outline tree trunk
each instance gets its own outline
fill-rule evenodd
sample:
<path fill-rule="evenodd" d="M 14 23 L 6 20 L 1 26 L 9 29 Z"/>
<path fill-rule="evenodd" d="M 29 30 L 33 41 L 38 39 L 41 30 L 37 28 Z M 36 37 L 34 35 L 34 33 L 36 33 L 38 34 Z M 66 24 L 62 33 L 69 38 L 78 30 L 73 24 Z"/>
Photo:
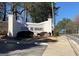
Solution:
<path fill-rule="evenodd" d="M 15 11 L 16 21 L 17 19 L 17 7 L 15 7 Z"/>
<path fill-rule="evenodd" d="M 4 3 L 3 7 L 4 11 L 4 15 L 3 20 L 4 22 L 6 19 L 6 3 L 4 1 L 3 5 Z"/>
<path fill-rule="evenodd" d="M 14 14 L 14 8 L 15 10 L 14 6 L 14 2 L 9 3 L 11 4 L 11 14 L 15 15 Z"/>
<path fill-rule="evenodd" d="M 26 9 L 26 11 L 26 21 L 27 23 L 27 19 L 28 13 Z"/>

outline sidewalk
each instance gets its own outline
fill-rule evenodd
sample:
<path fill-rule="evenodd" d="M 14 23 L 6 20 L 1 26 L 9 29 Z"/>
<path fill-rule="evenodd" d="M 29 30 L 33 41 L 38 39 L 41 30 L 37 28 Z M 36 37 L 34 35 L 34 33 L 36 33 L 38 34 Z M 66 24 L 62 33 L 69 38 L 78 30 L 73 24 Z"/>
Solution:
<path fill-rule="evenodd" d="M 59 42 L 55 42 L 53 43 L 54 42 L 50 42 L 49 41 L 48 46 L 43 54 L 43 56 L 76 56 L 76 55 L 69 42 L 65 36 L 61 36 L 56 38 L 58 41 Z"/>

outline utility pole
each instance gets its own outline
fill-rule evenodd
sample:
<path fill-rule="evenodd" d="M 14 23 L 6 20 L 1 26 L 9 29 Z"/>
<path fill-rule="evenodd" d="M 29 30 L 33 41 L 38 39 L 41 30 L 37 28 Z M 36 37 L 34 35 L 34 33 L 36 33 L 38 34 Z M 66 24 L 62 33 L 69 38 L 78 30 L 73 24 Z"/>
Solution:
<path fill-rule="evenodd" d="M 52 15 L 53 19 L 52 17 L 53 21 L 52 20 L 53 24 L 53 28 L 54 34 L 55 36 L 55 30 L 56 22 L 56 18 L 55 17 L 57 16 L 57 12 L 60 7 L 57 7 L 55 2 L 53 2 L 51 3 L 52 7 Z"/>
<path fill-rule="evenodd" d="M 55 3 L 53 2 L 51 3 L 52 7 L 52 19 L 53 25 L 52 23 L 53 27 L 53 31 L 52 29 L 53 33 L 52 31 L 53 35 L 55 35 L 55 24 L 56 26 L 55 21 L 56 23 L 55 15 L 55 11 L 54 6 L 55 8 Z"/>
<path fill-rule="evenodd" d="M 53 27 L 53 31 L 55 28 L 55 20 L 54 9 L 54 2 L 51 3 L 52 9 L 52 19 L 53 25 L 52 23 Z"/>

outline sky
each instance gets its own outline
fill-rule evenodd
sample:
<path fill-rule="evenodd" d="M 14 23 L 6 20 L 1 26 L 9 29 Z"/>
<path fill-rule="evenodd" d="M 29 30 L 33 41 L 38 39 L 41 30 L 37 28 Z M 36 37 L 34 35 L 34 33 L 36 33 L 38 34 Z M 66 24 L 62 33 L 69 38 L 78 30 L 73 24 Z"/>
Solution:
<path fill-rule="evenodd" d="M 58 10 L 58 15 L 56 17 L 56 23 L 57 23 L 64 18 L 68 18 L 72 20 L 74 20 L 74 19 L 78 14 L 79 16 L 79 2 L 57 2 L 56 5 L 57 6 L 61 8 Z"/>
<path fill-rule="evenodd" d="M 74 20 L 74 19 L 78 14 L 79 16 L 79 2 L 56 2 L 56 6 L 60 7 L 58 11 L 58 15 L 56 17 L 56 23 L 57 23 L 63 19 L 64 18 L 68 18 L 72 20 Z M 10 6 L 8 4 L 7 9 L 10 9 Z"/>

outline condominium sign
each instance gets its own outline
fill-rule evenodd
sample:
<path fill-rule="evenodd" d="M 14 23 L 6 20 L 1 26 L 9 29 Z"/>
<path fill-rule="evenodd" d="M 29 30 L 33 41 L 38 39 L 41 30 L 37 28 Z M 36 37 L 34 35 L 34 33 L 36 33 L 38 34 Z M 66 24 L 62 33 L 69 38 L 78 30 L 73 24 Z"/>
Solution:
<path fill-rule="evenodd" d="M 8 34 L 7 32 L 8 36 L 15 37 L 16 36 L 18 32 L 23 31 L 30 31 L 34 32 L 35 36 L 37 33 L 43 32 L 47 32 L 50 33 L 48 32 L 52 33 L 52 24 L 51 20 L 53 19 L 49 18 L 47 19 L 49 20 L 39 23 L 34 23 L 28 22 L 20 23 L 15 20 L 15 16 L 14 16 L 10 14 L 8 17 Z"/>

